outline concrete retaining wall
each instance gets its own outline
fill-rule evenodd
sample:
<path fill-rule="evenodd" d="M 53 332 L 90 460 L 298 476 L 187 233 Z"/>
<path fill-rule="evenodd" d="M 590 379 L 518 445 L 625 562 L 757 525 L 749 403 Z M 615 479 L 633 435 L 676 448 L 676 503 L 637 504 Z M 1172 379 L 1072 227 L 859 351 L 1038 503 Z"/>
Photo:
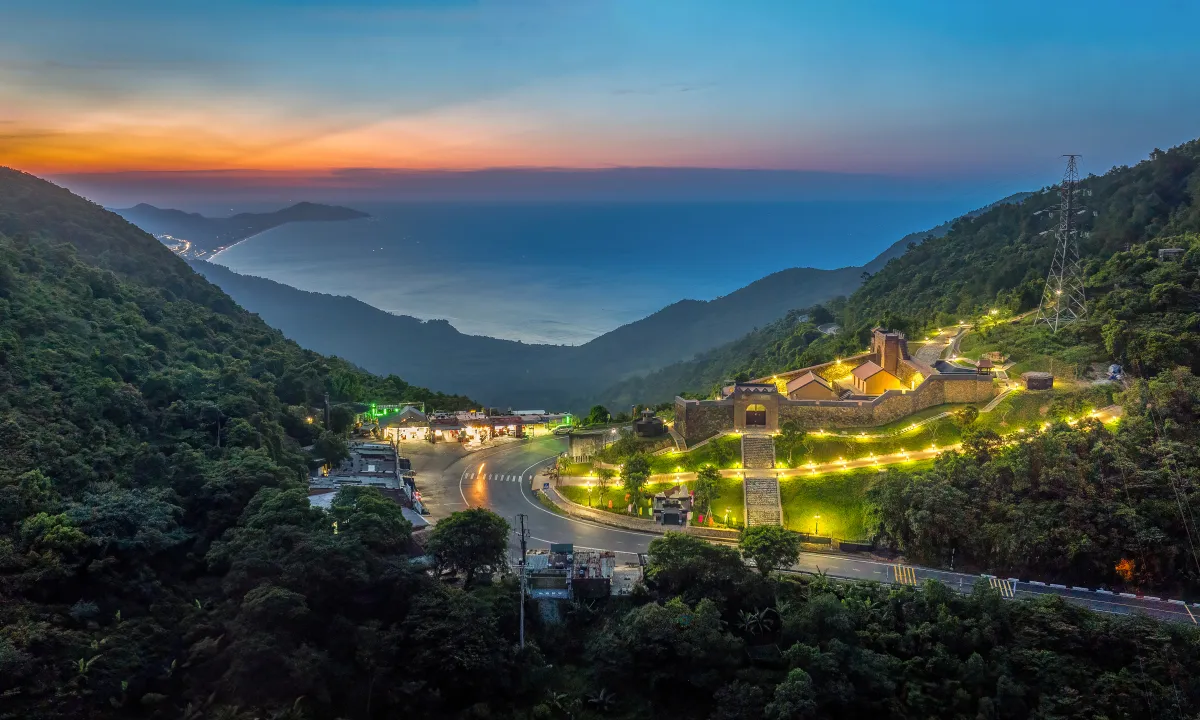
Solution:
<path fill-rule="evenodd" d="M 666 526 L 660 525 L 651 520 L 617 514 L 580 505 L 555 493 L 549 496 L 553 502 L 571 517 L 588 520 L 602 524 L 630 530 L 656 534 L 664 534 L 671 531 L 681 531 L 691 535 L 719 540 L 736 541 L 739 536 L 739 531 L 716 528 L 705 528 L 690 526 Z"/>

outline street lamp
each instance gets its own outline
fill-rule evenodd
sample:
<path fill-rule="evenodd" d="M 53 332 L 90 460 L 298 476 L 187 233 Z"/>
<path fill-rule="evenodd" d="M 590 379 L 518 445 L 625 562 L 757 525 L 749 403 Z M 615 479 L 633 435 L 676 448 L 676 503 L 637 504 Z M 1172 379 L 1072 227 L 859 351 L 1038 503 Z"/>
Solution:
<path fill-rule="evenodd" d="M 725 514 L 725 524 L 728 525 L 729 521 L 730 510 L 727 506 Z"/>
<path fill-rule="evenodd" d="M 814 516 L 814 535 L 819 535 L 819 522 L 820 514 Z"/>
<path fill-rule="evenodd" d="M 591 483 L 589 482 L 586 486 L 588 494 L 588 500 L 589 508 L 591 505 L 591 494 L 593 487 Z"/>

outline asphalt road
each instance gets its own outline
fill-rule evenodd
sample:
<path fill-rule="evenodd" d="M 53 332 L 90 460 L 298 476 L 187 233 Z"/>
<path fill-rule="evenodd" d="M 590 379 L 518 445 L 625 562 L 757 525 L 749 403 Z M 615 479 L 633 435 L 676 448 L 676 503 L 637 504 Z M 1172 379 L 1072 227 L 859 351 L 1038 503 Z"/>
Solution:
<path fill-rule="evenodd" d="M 558 515 L 542 506 L 531 492 L 537 474 L 566 448 L 565 438 L 549 437 L 505 445 L 466 455 L 455 448 L 447 448 L 438 461 L 414 458 L 414 466 L 419 469 L 418 482 L 434 520 L 467 507 L 486 506 L 518 526 L 517 515 L 525 514 L 529 548 L 547 547 L 552 543 L 572 543 L 580 548 L 610 550 L 618 554 L 618 562 L 634 562 L 658 535 L 625 530 Z M 981 580 L 998 589 L 1005 598 L 1022 598 L 1055 595 L 1100 612 L 1116 614 L 1144 613 L 1160 619 L 1200 624 L 1200 605 L 1187 606 L 1180 602 L 1103 593 L 1085 589 L 951 572 L 832 553 L 803 553 L 792 570 L 799 572 L 823 572 L 832 577 L 915 585 L 934 578 L 952 588 L 967 592 Z M 512 545 L 514 560 L 518 555 L 519 541 L 514 533 Z"/>

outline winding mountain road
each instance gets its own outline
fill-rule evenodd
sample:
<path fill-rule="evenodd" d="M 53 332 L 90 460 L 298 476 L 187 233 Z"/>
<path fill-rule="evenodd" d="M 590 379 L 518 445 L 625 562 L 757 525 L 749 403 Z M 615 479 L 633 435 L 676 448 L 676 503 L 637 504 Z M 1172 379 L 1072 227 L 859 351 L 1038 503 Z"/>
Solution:
<path fill-rule="evenodd" d="M 618 562 L 637 563 L 637 554 L 646 552 L 651 541 L 660 535 L 626 530 L 559 515 L 541 505 L 531 490 L 537 474 L 566 448 L 564 438 L 546 437 L 532 440 L 512 443 L 465 455 L 457 448 L 448 447 L 438 452 L 412 454 L 422 494 L 433 521 L 468 507 L 485 506 L 509 520 L 516 527 L 518 514 L 525 514 L 530 547 L 547 547 L 552 543 L 571 543 L 580 548 L 610 550 L 618 554 Z M 832 577 L 899 584 L 918 585 L 932 578 L 966 593 L 980 580 L 996 588 L 1007 598 L 1024 598 L 1053 595 L 1100 612 L 1115 614 L 1143 613 L 1159 619 L 1200 624 L 1200 605 L 1189 606 L 1181 602 L 1100 592 L 1087 589 L 945 571 L 834 553 L 803 553 L 792 570 L 796 572 L 823 572 Z M 519 541 L 514 533 L 511 555 L 518 556 Z"/>

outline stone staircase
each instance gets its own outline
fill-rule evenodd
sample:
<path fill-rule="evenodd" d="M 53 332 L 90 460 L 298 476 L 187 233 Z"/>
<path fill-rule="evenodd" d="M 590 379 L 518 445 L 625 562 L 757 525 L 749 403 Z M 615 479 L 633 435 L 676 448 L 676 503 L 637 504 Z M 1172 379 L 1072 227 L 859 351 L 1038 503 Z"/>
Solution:
<path fill-rule="evenodd" d="M 747 526 L 762 525 L 781 525 L 782 516 L 778 482 L 773 474 L 763 473 L 755 475 L 754 470 L 772 470 L 775 466 L 775 449 L 773 436 L 766 434 L 743 434 L 742 439 L 742 466 L 748 471 L 744 481 L 744 497 Z"/>
<path fill-rule="evenodd" d="M 744 499 L 746 511 L 746 526 L 765 525 L 781 525 L 782 516 L 778 483 L 775 477 L 749 477 L 744 478 Z"/>
<path fill-rule="evenodd" d="M 742 465 L 746 470 L 759 469 L 773 469 L 775 465 L 775 449 L 773 436 L 765 434 L 743 434 L 742 439 Z"/>

